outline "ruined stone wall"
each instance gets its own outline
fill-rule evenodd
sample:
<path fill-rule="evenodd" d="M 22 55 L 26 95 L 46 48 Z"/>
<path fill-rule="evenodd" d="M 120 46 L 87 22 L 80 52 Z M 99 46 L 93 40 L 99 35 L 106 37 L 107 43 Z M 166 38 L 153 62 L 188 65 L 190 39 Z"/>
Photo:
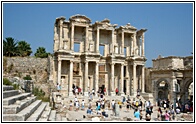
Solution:
<path fill-rule="evenodd" d="M 8 60 L 6 61 L 6 65 L 3 72 L 3 76 L 6 77 L 16 77 L 20 80 L 23 80 L 24 77 L 28 75 L 31 77 L 33 82 L 34 82 L 34 86 L 39 88 L 41 89 L 48 94 L 50 88 L 48 81 L 50 72 L 52 72 L 52 62 L 51 64 L 52 57 L 48 58 L 44 58 L 26 57 L 7 57 L 4 59 Z"/>

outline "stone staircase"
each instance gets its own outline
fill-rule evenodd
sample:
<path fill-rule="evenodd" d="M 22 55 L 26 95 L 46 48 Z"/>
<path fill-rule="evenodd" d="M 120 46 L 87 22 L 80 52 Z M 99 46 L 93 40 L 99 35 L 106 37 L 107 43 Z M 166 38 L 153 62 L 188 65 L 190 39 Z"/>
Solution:
<path fill-rule="evenodd" d="M 58 111 L 54 110 L 51 110 L 51 107 L 49 106 L 49 102 L 42 102 L 41 100 L 37 100 L 36 98 L 37 97 L 30 93 L 21 93 L 13 88 L 14 87 L 10 86 L 3 85 L 3 121 L 62 121 L 61 115 L 56 112 Z"/>

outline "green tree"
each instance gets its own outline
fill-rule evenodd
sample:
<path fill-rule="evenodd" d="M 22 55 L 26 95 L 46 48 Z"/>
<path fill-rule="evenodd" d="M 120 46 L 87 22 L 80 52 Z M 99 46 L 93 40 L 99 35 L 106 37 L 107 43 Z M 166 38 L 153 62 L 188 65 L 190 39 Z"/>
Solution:
<path fill-rule="evenodd" d="M 3 55 L 6 56 L 11 57 L 12 56 L 16 56 L 17 54 L 17 43 L 12 37 L 8 37 L 4 39 L 3 42 Z"/>
<path fill-rule="evenodd" d="M 39 47 L 36 51 L 36 53 L 34 54 L 36 57 L 43 58 L 47 58 L 49 53 L 47 53 L 44 47 Z"/>
<path fill-rule="evenodd" d="M 31 44 L 29 44 L 25 41 L 20 41 L 19 43 L 18 41 L 18 46 L 17 47 L 19 55 L 19 56 L 26 57 L 24 56 L 29 56 L 32 52 L 30 45 Z"/>

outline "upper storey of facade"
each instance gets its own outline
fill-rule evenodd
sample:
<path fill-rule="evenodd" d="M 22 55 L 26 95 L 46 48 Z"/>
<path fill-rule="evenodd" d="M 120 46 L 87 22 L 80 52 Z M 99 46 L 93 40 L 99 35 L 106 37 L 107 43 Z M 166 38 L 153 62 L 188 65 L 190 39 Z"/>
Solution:
<path fill-rule="evenodd" d="M 138 30 L 134 27 L 128 23 L 124 26 L 121 26 L 117 27 L 117 24 L 111 24 L 109 19 L 105 19 L 101 21 L 97 21 L 93 24 L 91 24 L 91 19 L 83 15 L 73 15 L 75 16 L 71 16 L 67 21 L 65 17 L 60 17 L 56 19 L 54 26 L 54 53 L 58 53 L 60 52 L 72 54 L 74 55 L 79 54 L 84 54 L 89 55 L 89 54 L 102 56 L 104 57 L 113 56 L 128 57 L 132 57 L 136 56 L 139 57 L 143 57 L 145 56 L 144 47 L 144 32 L 148 29 L 144 29 Z"/>

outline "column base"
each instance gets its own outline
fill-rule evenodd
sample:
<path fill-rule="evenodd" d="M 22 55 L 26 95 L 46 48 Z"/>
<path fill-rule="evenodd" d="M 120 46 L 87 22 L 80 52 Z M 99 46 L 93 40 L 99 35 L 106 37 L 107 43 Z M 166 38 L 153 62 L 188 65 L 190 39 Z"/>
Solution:
<path fill-rule="evenodd" d="M 84 92 L 84 96 L 89 96 L 88 93 L 89 92 Z"/>
<path fill-rule="evenodd" d="M 73 96 L 73 92 L 69 92 L 69 96 Z"/>
<path fill-rule="evenodd" d="M 116 96 L 116 93 L 114 92 L 110 92 L 111 97 L 112 96 Z"/>
<path fill-rule="evenodd" d="M 119 94 L 122 96 L 125 96 L 125 93 L 123 92 Z"/>

